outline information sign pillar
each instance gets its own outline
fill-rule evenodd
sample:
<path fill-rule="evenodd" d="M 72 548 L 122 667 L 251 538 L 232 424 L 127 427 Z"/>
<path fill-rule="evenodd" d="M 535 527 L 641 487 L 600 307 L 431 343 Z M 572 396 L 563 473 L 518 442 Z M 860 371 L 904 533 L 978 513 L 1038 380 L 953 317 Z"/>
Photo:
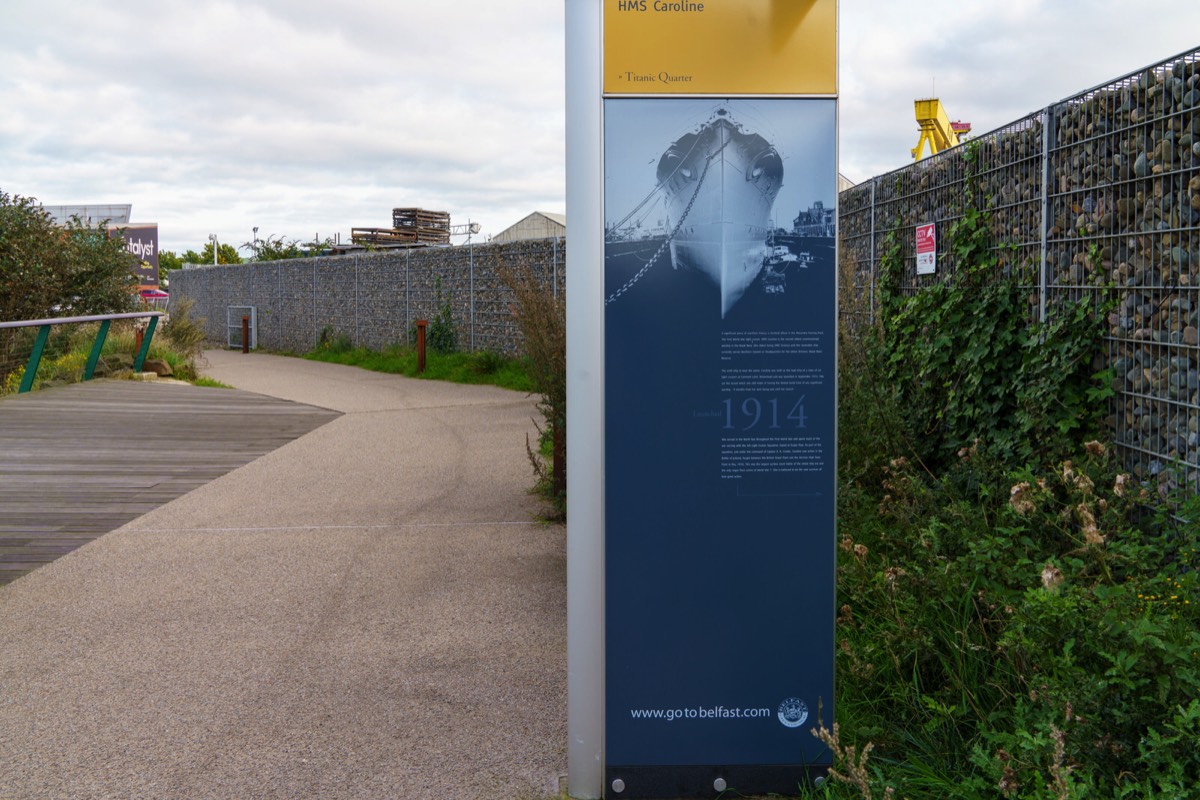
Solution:
<path fill-rule="evenodd" d="M 811 731 L 833 717 L 837 320 L 837 0 L 707 0 L 703 2 L 595 0 L 568 4 L 568 215 L 571 220 L 571 267 L 568 273 L 568 527 L 570 792 L 576 796 L 622 798 L 715 797 L 724 791 L 789 794 L 826 773 L 832 756 Z"/>

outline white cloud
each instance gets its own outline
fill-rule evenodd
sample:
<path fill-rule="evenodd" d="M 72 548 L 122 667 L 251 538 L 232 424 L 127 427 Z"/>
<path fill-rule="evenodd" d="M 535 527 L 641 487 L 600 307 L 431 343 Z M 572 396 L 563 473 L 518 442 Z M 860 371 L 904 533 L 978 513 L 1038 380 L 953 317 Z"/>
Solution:
<path fill-rule="evenodd" d="M 352 226 L 387 226 L 392 207 L 413 205 L 450 211 L 455 222 L 478 221 L 493 234 L 534 210 L 564 211 L 563 0 L 451 0 L 419 4 L 348 0 L 333 6 L 323 0 L 133 0 L 101 7 L 78 0 L 6 0 L 0 10 L 0 110 L 0 189 L 53 203 L 132 202 L 136 219 L 159 222 L 164 247 L 199 248 L 211 231 L 236 244 L 250 239 L 250 229 L 292 237 L 347 234 Z M 1008 0 L 1000 4 L 929 0 L 917 6 L 884 0 L 841 0 L 841 170 L 857 181 L 905 165 L 918 135 L 911 102 L 936 90 L 954 118 L 969 120 L 983 133 L 1078 91 L 1195 46 L 1200 7 L 1171 0 L 1146 0 L 1135 6 L 1115 0 Z"/>

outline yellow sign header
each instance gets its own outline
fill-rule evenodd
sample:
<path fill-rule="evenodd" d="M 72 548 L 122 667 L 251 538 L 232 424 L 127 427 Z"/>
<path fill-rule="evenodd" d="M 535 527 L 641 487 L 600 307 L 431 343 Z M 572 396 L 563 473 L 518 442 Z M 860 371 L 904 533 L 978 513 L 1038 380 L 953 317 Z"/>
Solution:
<path fill-rule="evenodd" d="M 604 93 L 609 94 L 811 94 L 833 95 L 837 94 L 837 0 L 604 0 Z"/>

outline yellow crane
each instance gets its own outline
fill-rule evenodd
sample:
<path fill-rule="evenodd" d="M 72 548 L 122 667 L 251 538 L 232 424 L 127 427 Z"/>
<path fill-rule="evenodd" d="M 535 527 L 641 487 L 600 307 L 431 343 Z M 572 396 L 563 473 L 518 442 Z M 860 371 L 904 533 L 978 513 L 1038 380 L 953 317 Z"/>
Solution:
<path fill-rule="evenodd" d="M 915 100 L 915 117 L 920 126 L 920 138 L 916 147 L 910 150 L 914 160 L 920 160 L 926 143 L 930 145 L 930 156 L 959 144 L 961 138 L 970 132 L 971 126 L 969 122 L 950 121 L 939 99 L 935 98 Z"/>

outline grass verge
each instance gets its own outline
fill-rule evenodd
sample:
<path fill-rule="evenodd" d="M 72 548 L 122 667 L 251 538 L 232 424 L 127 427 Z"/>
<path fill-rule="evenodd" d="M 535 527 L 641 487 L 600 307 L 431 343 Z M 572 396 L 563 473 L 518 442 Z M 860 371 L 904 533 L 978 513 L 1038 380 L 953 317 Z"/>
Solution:
<path fill-rule="evenodd" d="M 418 357 L 415 349 L 402 346 L 392 346 L 379 351 L 361 347 L 339 347 L 331 346 L 318 348 L 304 355 L 308 359 L 359 367 L 378 372 L 403 375 L 409 377 L 466 384 L 491 385 L 522 392 L 533 392 L 534 388 L 524 361 L 490 352 L 460 353 L 427 352 L 425 372 L 418 372 Z"/>

